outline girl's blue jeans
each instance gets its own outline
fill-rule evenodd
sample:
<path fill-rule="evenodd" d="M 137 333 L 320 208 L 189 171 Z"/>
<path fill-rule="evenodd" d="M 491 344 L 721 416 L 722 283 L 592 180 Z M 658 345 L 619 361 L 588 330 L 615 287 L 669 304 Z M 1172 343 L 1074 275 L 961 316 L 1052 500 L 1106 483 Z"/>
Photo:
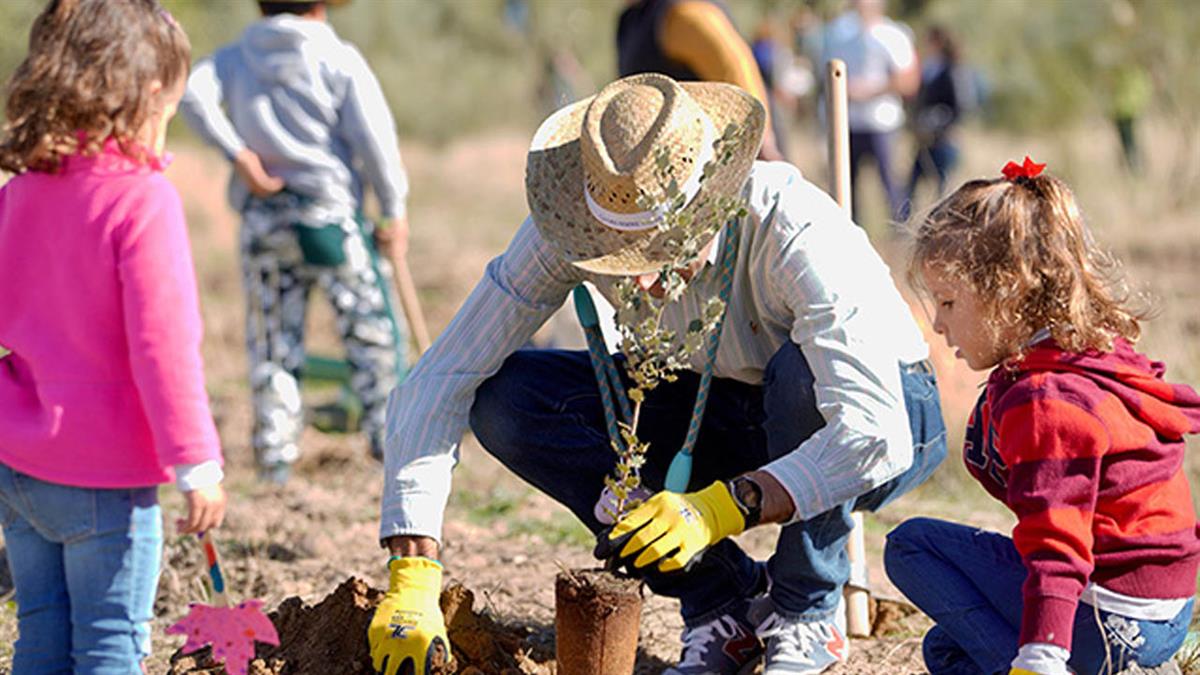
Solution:
<path fill-rule="evenodd" d="M 602 529 L 592 511 L 617 457 L 609 444 L 599 390 L 586 352 L 532 350 L 516 352 L 477 392 L 471 415 L 471 427 L 483 446 L 511 470 L 571 510 L 593 533 Z M 905 473 L 870 492 L 811 519 L 785 526 L 768 564 L 773 602 L 780 613 L 814 620 L 832 617 L 850 571 L 844 548 L 852 525 L 850 510 L 875 510 L 926 479 L 945 456 L 945 434 L 935 380 L 927 364 L 902 367 L 904 392 L 914 440 L 914 464 Z M 694 454 L 692 490 L 751 471 L 794 449 L 825 423 L 816 407 L 811 370 L 798 346 L 786 342 L 768 363 L 761 386 L 715 377 Z M 654 592 L 679 599 L 684 620 L 693 627 L 725 612 L 766 585 L 763 565 L 754 561 L 728 538 L 712 546 L 689 572 L 675 575 L 649 574 L 647 581 Z M 684 441 L 700 376 L 684 371 L 676 382 L 663 383 L 647 394 L 639 424 L 639 438 L 651 445 L 642 474 L 643 483 L 652 490 L 661 490 L 669 463 Z"/>
<path fill-rule="evenodd" d="M 895 585 L 937 624 L 926 634 L 923 645 L 925 665 L 933 675 L 950 674 L 1006 673 L 1016 655 L 1023 602 L 1021 587 L 1028 573 L 1010 537 L 993 532 L 929 518 L 913 518 L 901 524 L 889 534 L 884 556 L 887 574 Z M 1077 674 L 1118 673 L 1134 663 L 1148 668 L 1164 663 L 1179 649 L 1186 637 L 1194 600 L 1190 600 L 1175 618 L 1161 622 L 1126 618 L 1080 603 L 1076 614 L 1069 665 Z"/>
<path fill-rule="evenodd" d="M 72 487 L 42 481 L 0 464 L 0 522 L 16 592 L 19 634 L 13 661 L 13 675 L 128 675 L 142 672 L 140 663 L 150 652 L 150 627 L 163 543 L 162 520 L 155 487 L 128 489 L 96 489 Z"/>

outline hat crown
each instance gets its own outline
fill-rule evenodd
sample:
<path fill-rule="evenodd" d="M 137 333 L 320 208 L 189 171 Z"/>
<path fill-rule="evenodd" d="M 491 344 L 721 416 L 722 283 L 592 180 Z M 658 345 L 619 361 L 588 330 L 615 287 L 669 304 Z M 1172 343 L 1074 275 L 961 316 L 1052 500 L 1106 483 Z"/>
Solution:
<path fill-rule="evenodd" d="M 761 104 L 741 88 L 719 82 L 676 82 L 660 74 L 644 74 L 628 77 L 606 86 L 599 94 L 562 107 L 541 123 L 531 142 L 526 167 L 526 191 L 532 223 L 564 259 L 593 274 L 620 275 L 648 273 L 676 260 L 683 237 L 714 234 L 726 219 L 722 197 L 735 197 L 743 190 L 762 137 L 765 113 Z M 685 213 L 686 218 L 671 218 L 671 213 Z M 738 129 L 738 134 L 723 135 L 728 129 Z"/>
<path fill-rule="evenodd" d="M 638 196 L 649 193 L 657 198 L 659 189 L 654 173 L 657 153 L 665 149 L 671 174 L 681 183 L 694 172 L 706 138 L 706 125 L 711 125 L 701 107 L 673 80 L 660 74 L 646 74 L 615 81 L 599 93 L 588 108 L 583 121 L 580 146 L 586 189 L 596 204 L 617 213 L 639 213 Z"/>
<path fill-rule="evenodd" d="M 602 111 L 599 131 L 603 151 L 610 159 L 615 169 L 620 172 L 627 172 L 637 167 L 648 149 L 646 141 L 651 134 L 655 122 L 663 118 L 662 112 L 666 96 L 658 89 L 650 86 L 636 85 L 617 92 Z"/>

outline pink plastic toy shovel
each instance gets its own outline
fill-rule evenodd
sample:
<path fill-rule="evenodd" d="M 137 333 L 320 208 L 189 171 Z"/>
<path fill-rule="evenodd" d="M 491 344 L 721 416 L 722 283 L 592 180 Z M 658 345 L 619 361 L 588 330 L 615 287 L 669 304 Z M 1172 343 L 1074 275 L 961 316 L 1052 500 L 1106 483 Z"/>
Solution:
<path fill-rule="evenodd" d="M 187 639 L 182 651 L 186 654 L 194 652 L 211 643 L 214 660 L 224 660 L 226 671 L 231 675 L 246 675 L 249 662 L 254 658 L 256 641 L 279 646 L 279 638 L 274 626 L 262 611 L 263 602 L 259 600 L 248 600 L 230 608 L 226 595 L 224 581 L 212 533 L 202 533 L 197 536 L 202 543 L 212 584 L 212 606 L 196 603 L 190 603 L 188 616 L 166 629 L 167 634 L 184 634 Z"/>

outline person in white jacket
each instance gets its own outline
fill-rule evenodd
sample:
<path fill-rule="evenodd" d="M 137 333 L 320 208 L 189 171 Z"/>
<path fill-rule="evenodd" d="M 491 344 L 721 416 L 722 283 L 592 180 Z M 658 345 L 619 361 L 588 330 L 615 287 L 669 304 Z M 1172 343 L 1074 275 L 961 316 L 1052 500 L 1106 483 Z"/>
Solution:
<path fill-rule="evenodd" d="M 351 385 L 363 406 L 361 428 L 370 436 L 372 455 L 382 457 L 382 434 L 387 396 L 402 375 L 406 329 L 397 316 L 388 260 L 405 254 L 408 227 L 405 208 L 408 186 L 391 113 L 379 83 L 359 50 L 339 38 L 326 19 L 326 2 L 259 2 L 264 18 L 248 26 L 238 39 L 195 64 L 180 110 L 192 129 L 226 156 L 234 168 L 229 191 L 231 206 L 242 214 L 241 251 L 247 306 L 247 342 L 255 412 L 253 443 L 263 479 L 283 483 L 299 452 L 302 411 L 297 378 L 304 363 L 303 332 L 307 299 L 313 284 L 320 285 L 332 303 L 352 371 Z M 361 217 L 365 182 L 375 191 L 382 212 L 377 226 Z"/>

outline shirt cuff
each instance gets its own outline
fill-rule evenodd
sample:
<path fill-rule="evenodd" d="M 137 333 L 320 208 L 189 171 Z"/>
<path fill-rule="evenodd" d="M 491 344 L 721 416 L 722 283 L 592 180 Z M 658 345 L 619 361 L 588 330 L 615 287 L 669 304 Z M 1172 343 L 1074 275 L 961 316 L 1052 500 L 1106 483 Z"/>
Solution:
<path fill-rule="evenodd" d="M 176 486 L 182 492 L 188 492 L 198 489 L 212 487 L 219 484 L 223 481 L 224 475 L 222 468 L 219 462 L 215 460 L 209 460 L 198 463 L 192 464 L 179 464 L 174 466 L 176 477 Z"/>
<path fill-rule="evenodd" d="M 432 538 L 441 546 L 445 501 L 430 495 L 413 495 L 402 498 L 397 504 L 387 506 L 382 513 L 380 535 L 380 541 L 396 536 L 411 536 Z"/>
<path fill-rule="evenodd" d="M 1079 599 L 1055 596 L 1035 595 L 1025 595 L 1019 644 L 1042 643 L 1054 644 L 1068 649 L 1072 642 L 1074 621 Z"/>
<path fill-rule="evenodd" d="M 1070 655 L 1070 651 L 1061 646 L 1047 643 L 1028 643 L 1020 647 L 1018 654 L 1011 664 L 1011 668 L 1024 670 L 1043 675 L 1069 675 L 1070 671 L 1067 665 Z"/>
<path fill-rule="evenodd" d="M 789 453 L 773 461 L 760 469 L 776 479 L 788 494 L 794 507 L 792 515 L 787 521 L 780 524 L 786 525 L 801 521 L 829 510 L 834 505 L 827 487 L 825 471 L 816 461 L 806 454 L 794 450 Z"/>
<path fill-rule="evenodd" d="M 385 491 L 382 501 L 380 540 L 395 536 L 420 536 L 432 538 L 441 546 L 444 513 L 451 488 L 451 474 L 455 460 L 449 454 L 419 458 L 409 463 L 402 469 L 393 473 L 388 466 L 390 476 L 385 482 Z"/>

